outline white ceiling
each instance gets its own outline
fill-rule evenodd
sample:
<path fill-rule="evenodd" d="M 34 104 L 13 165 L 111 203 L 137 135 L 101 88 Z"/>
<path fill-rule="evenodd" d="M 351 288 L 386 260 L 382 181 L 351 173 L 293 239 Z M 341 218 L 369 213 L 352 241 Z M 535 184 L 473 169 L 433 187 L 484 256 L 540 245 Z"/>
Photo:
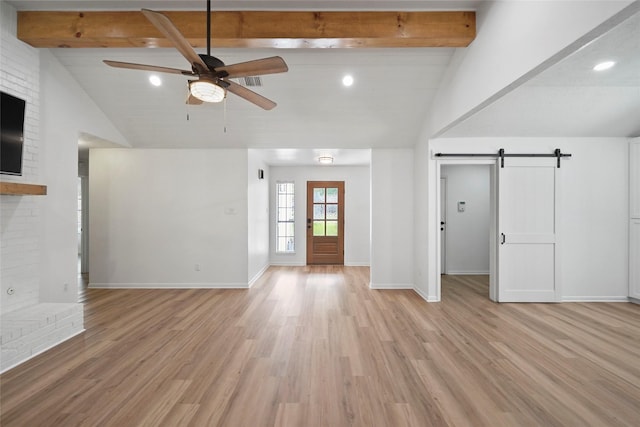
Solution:
<path fill-rule="evenodd" d="M 340 148 L 405 147 L 414 145 L 433 96 L 455 49 L 434 48 L 430 49 L 369 49 L 365 50 L 309 49 L 256 50 L 216 49 L 213 53 L 228 64 L 275 55 L 283 56 L 289 67 L 289 72 L 261 77 L 264 86 L 251 89 L 279 103 L 275 110 L 265 111 L 230 93 L 225 103 L 196 106 L 186 106 L 187 78 L 179 75 L 162 75 L 163 85 L 155 88 L 148 82 L 149 72 L 108 67 L 101 60 L 107 59 L 189 69 L 186 61 L 175 49 L 52 49 L 55 55 L 130 142 L 136 147 L 166 148 L 170 147 L 211 148 L 249 147 L 256 148 Z M 356 79 L 352 87 L 344 87 L 341 81 L 344 74 L 350 74 Z"/>
<path fill-rule="evenodd" d="M 236 147 L 263 148 L 270 164 L 312 164 L 320 152 L 333 154 L 338 165 L 341 153 L 354 164 L 368 163 L 371 148 L 413 147 L 431 107 L 431 102 L 455 51 L 451 48 L 425 48 L 421 49 L 259 49 L 215 49 L 212 53 L 228 64 L 274 55 L 281 55 L 289 66 L 289 73 L 263 76 L 263 86 L 253 90 L 279 103 L 273 111 L 264 111 L 230 94 L 224 111 L 224 105 L 186 106 L 184 102 L 187 93 L 186 78 L 175 75 L 162 75 L 163 85 L 159 89 L 149 85 L 147 72 L 110 68 L 100 61 L 107 59 L 183 68 L 189 68 L 185 60 L 173 49 L 53 49 L 54 53 L 125 137 L 136 147 Z M 640 17 L 636 16 L 444 133 L 442 137 L 479 136 L 628 136 L 640 134 Z M 213 2 L 213 9 L 258 10 L 399 10 L 476 9 L 481 1 L 363 1 L 237 0 Z M 168 9 L 204 9 L 206 1 L 46 1 L 24 0 L 10 2 L 20 9 L 66 10 Z M 597 61 L 611 58 L 618 60 L 617 67 L 597 75 L 590 69 Z M 341 78 L 348 73 L 354 76 L 355 84 L 349 88 L 342 87 Z"/>
<path fill-rule="evenodd" d="M 487 136 L 562 137 L 627 137 L 640 136 L 640 13 L 637 13 L 611 30 L 533 78 L 518 88 L 441 135 L 443 137 Z M 609 70 L 597 72 L 592 68 L 602 61 L 615 61 L 616 65 Z"/>

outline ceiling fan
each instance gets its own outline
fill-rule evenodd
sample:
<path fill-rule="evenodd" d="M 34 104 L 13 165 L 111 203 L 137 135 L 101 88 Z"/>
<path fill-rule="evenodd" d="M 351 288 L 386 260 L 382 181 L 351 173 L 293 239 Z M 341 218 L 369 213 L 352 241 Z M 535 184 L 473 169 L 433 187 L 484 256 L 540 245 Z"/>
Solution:
<path fill-rule="evenodd" d="M 229 79 L 233 78 L 255 76 L 285 72 L 289 69 L 281 57 L 277 56 L 229 65 L 225 65 L 224 62 L 210 54 L 211 27 L 211 17 L 210 0 L 207 1 L 207 54 L 197 54 L 193 48 L 167 16 L 161 13 L 147 9 L 142 9 L 142 13 L 164 36 L 174 44 L 176 48 L 191 64 L 191 71 L 158 66 L 105 60 L 103 62 L 112 67 L 152 71 L 184 75 L 197 78 L 189 81 L 189 95 L 186 102 L 192 105 L 199 105 L 205 102 L 219 102 L 225 99 L 226 93 L 230 92 L 266 110 L 272 109 L 278 104 Z"/>

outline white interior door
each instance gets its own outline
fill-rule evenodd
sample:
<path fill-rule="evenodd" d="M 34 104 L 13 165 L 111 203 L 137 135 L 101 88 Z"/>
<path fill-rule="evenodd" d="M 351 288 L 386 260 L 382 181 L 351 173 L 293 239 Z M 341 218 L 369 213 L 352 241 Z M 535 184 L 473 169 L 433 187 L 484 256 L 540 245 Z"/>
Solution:
<path fill-rule="evenodd" d="M 560 300 L 558 264 L 557 226 L 558 222 L 558 177 L 560 169 L 556 168 L 556 158 L 506 158 L 504 168 L 498 166 L 498 296 L 499 302 L 552 302 Z"/>
<path fill-rule="evenodd" d="M 446 178 L 441 178 L 440 181 L 440 244 L 441 269 L 440 270 L 441 274 L 446 274 L 446 231 L 447 213 L 447 209 Z"/>

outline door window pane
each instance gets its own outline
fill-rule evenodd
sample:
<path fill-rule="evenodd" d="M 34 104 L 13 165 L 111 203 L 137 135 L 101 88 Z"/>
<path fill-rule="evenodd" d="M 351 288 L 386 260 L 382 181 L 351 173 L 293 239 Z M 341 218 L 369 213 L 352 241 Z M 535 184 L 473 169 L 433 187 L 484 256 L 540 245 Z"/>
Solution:
<path fill-rule="evenodd" d="M 313 221 L 313 235 L 316 236 L 324 236 L 325 234 L 325 222 L 323 221 Z"/>
<path fill-rule="evenodd" d="M 338 203 L 338 188 L 327 188 L 326 191 L 326 203 Z"/>
<path fill-rule="evenodd" d="M 313 199 L 314 203 L 324 203 L 325 201 L 325 189 L 323 188 L 314 188 L 313 193 Z"/>
<path fill-rule="evenodd" d="M 326 218 L 325 217 L 325 205 L 323 204 L 314 204 L 314 209 L 313 218 L 317 220 Z"/>
<path fill-rule="evenodd" d="M 338 205 L 334 204 L 331 205 L 327 204 L 326 207 L 326 219 L 331 220 L 337 220 L 338 218 Z"/>
<path fill-rule="evenodd" d="M 338 236 L 338 222 L 336 221 L 326 221 L 326 236 Z"/>

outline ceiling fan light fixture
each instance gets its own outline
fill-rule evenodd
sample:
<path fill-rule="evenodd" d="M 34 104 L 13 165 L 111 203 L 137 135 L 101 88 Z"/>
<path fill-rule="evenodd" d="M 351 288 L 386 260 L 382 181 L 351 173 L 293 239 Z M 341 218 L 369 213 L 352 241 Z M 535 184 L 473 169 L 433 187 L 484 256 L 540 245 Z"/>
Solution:
<path fill-rule="evenodd" d="M 204 79 L 189 82 L 189 87 L 191 95 L 198 99 L 202 100 L 204 102 L 208 102 L 215 103 L 223 101 L 226 95 L 226 90 L 212 81 Z"/>
<path fill-rule="evenodd" d="M 326 156 L 321 156 L 318 158 L 318 162 L 321 164 L 332 164 L 334 159 L 333 158 L 332 156 L 324 155 Z"/>

